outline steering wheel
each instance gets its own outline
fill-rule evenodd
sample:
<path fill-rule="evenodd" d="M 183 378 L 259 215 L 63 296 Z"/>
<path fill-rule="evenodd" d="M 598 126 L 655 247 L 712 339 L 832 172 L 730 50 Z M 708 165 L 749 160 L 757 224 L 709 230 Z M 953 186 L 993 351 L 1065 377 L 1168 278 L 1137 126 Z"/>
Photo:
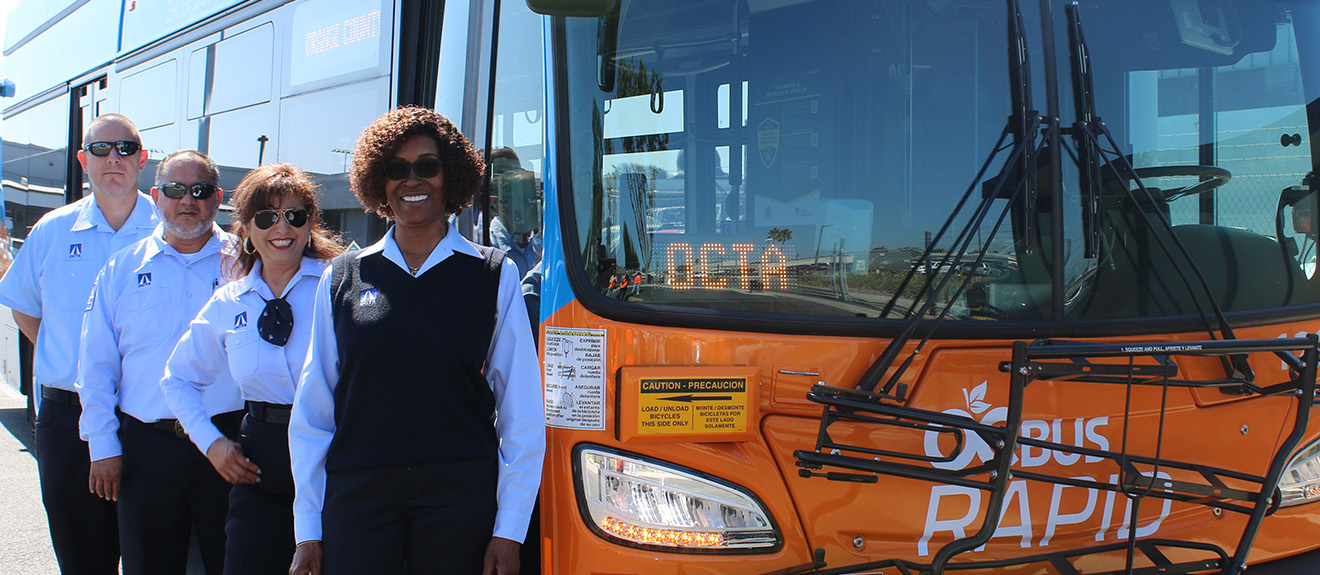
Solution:
<path fill-rule="evenodd" d="M 1197 177 L 1199 181 L 1186 186 L 1170 189 L 1151 190 L 1156 191 L 1163 197 L 1157 198 L 1167 202 L 1187 196 L 1211 191 L 1227 183 L 1231 178 L 1230 172 L 1223 168 L 1215 166 L 1195 165 L 1175 165 L 1171 166 L 1157 166 L 1138 168 L 1134 170 L 1137 177 L 1142 179 L 1180 176 Z"/>

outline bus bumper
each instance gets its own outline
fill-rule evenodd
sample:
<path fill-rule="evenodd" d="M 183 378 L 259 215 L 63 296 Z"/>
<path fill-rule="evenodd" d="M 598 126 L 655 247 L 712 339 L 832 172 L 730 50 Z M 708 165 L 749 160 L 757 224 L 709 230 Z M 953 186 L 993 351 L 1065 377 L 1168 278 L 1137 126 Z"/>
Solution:
<path fill-rule="evenodd" d="M 1246 573 L 1250 575 L 1292 575 L 1308 573 L 1320 573 L 1320 548 L 1311 551 L 1266 563 L 1254 565 L 1249 563 Z"/>

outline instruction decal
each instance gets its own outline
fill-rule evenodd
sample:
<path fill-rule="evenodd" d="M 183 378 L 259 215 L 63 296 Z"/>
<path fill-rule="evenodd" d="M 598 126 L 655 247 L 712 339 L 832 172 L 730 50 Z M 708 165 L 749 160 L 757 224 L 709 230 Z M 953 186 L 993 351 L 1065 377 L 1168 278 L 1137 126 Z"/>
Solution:
<path fill-rule="evenodd" d="M 637 434 L 641 435 L 687 433 L 739 433 L 748 431 L 749 414 L 747 389 L 749 380 L 744 377 L 710 378 L 644 378 L 639 379 L 638 416 Z"/>
<path fill-rule="evenodd" d="M 548 327 L 544 327 L 544 408 L 546 425 L 554 428 L 604 430 L 606 415 L 605 408 L 606 392 L 605 383 L 605 330 Z"/>

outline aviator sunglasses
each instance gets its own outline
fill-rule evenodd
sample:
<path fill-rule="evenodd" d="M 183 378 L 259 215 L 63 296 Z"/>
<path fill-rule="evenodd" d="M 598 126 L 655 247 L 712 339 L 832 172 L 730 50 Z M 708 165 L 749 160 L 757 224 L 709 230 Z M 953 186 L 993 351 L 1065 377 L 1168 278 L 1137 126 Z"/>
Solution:
<path fill-rule="evenodd" d="M 208 199 L 216 192 L 217 188 L 215 185 L 205 182 L 201 182 L 190 184 L 185 184 L 178 182 L 168 182 L 159 187 L 160 191 L 167 197 L 175 200 L 182 199 L 185 195 L 190 194 L 196 199 L 201 200 Z"/>
<path fill-rule="evenodd" d="M 264 230 L 268 229 L 275 225 L 281 217 L 294 228 L 300 228 L 307 224 L 309 218 L 309 214 L 307 210 L 303 208 L 289 208 L 291 209 L 271 210 L 263 210 L 257 211 L 254 215 L 254 223 L 257 228 Z"/>
<path fill-rule="evenodd" d="M 84 146 L 84 150 L 98 157 L 104 157 L 109 155 L 112 149 L 116 149 L 121 157 L 127 157 L 135 155 L 141 150 L 141 143 L 130 140 L 122 140 L 113 142 L 105 141 L 97 141 L 89 143 Z"/>
<path fill-rule="evenodd" d="M 424 158 L 412 163 L 401 160 L 392 160 L 384 164 L 382 169 L 385 177 L 391 180 L 404 180 L 408 178 L 410 170 L 420 178 L 424 179 L 436 176 L 441 168 L 441 161 L 436 158 Z"/>

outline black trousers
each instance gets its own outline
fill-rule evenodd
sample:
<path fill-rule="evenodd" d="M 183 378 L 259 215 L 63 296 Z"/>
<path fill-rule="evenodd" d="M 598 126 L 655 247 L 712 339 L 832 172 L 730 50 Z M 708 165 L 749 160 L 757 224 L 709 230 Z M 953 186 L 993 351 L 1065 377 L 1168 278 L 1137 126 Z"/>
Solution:
<path fill-rule="evenodd" d="M 119 535 L 115 503 L 102 499 L 89 491 L 88 482 L 90 465 L 88 444 L 79 437 L 78 424 L 82 407 L 76 403 L 69 405 L 43 399 L 36 425 L 35 443 L 43 503 L 46 509 L 53 548 L 63 575 L 117 575 L 119 566 Z"/>
<path fill-rule="evenodd" d="M 222 479 L 205 456 L 187 439 L 157 428 L 125 415 L 121 429 L 123 461 L 119 503 L 119 519 L 124 575 L 182 575 L 186 572 L 191 532 L 196 532 L 199 548 L 207 575 L 220 575 L 223 571 L 225 540 L 224 528 L 227 514 L 230 485 Z M 218 416 L 214 420 L 225 435 L 235 438 L 238 419 L 237 415 L 231 417 Z"/>
<path fill-rule="evenodd" d="M 352 575 L 366 573 L 385 575 L 481 574 L 486 548 L 493 534 L 496 502 L 497 464 L 494 460 L 449 462 L 440 464 L 330 472 L 327 476 L 326 495 L 323 511 L 324 574 L 329 575 Z"/>
<path fill-rule="evenodd" d="M 263 422 L 248 414 L 243 420 L 239 442 L 246 457 L 261 469 L 260 483 L 233 486 L 230 492 L 228 518 L 225 528 L 227 537 L 224 571 L 225 575 L 284 575 L 288 573 L 295 547 L 292 508 L 294 489 L 291 475 L 287 425 Z"/>

